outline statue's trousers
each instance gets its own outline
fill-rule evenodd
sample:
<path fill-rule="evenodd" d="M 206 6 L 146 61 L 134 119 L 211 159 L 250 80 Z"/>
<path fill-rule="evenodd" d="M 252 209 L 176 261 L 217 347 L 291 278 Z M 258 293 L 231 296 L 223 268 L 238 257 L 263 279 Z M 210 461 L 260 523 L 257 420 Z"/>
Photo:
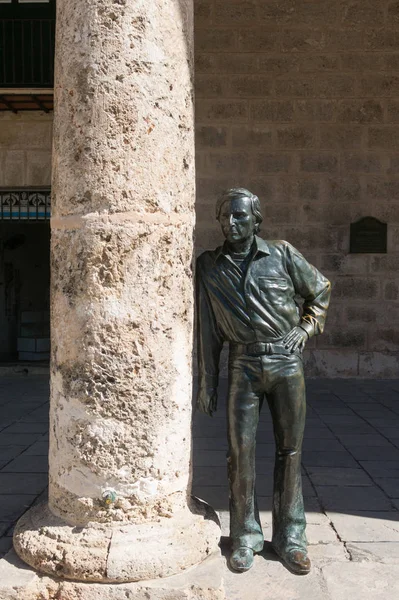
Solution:
<path fill-rule="evenodd" d="M 272 416 L 276 448 L 274 478 L 273 511 L 273 546 L 278 549 L 302 548 L 306 546 L 306 523 L 303 503 L 301 473 L 301 452 L 306 412 L 305 388 L 302 359 L 296 353 L 290 356 L 275 354 L 271 355 L 253 356 L 235 352 L 231 347 L 229 360 L 228 421 L 228 471 L 230 490 L 230 533 L 234 549 L 243 546 L 251 548 L 256 552 L 261 552 L 263 545 L 263 536 L 257 507 L 255 487 L 255 457 L 257 428 L 263 400 L 267 400 Z M 258 443 L 267 442 L 258 437 Z"/>

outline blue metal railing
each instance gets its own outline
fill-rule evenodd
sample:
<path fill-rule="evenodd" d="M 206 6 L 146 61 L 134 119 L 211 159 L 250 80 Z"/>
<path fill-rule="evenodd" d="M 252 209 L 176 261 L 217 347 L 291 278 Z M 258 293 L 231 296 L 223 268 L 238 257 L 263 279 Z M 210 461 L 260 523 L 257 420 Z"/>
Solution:
<path fill-rule="evenodd" d="M 51 213 L 51 190 L 48 188 L 30 188 L 10 189 L 0 188 L 0 221 L 10 220 L 15 221 L 45 221 L 50 219 Z"/>

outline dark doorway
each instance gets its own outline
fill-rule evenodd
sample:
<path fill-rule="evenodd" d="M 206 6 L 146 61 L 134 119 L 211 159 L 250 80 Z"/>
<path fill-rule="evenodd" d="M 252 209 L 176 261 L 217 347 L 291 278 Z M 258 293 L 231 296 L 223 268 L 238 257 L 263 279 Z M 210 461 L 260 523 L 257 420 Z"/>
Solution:
<path fill-rule="evenodd" d="M 0 221 L 0 362 L 21 361 L 48 361 L 50 345 L 49 332 L 50 326 L 49 305 L 50 267 L 49 263 L 50 233 L 49 222 L 32 221 L 28 222 L 14 221 Z"/>

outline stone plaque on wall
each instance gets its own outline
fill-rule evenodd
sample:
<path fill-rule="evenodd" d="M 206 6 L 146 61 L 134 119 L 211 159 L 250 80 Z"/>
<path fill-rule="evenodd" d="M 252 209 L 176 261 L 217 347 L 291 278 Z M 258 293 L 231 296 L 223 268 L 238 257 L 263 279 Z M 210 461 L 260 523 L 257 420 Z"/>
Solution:
<path fill-rule="evenodd" d="M 350 225 L 350 253 L 387 253 L 387 224 L 380 221 L 373 217 L 365 217 Z"/>

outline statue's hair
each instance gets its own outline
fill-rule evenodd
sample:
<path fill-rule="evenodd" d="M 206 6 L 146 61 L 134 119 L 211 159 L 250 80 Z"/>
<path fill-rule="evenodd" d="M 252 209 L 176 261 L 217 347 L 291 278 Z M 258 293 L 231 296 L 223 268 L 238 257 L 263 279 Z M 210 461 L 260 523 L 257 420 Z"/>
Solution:
<path fill-rule="evenodd" d="M 230 188 L 232 189 L 225 190 L 219 197 L 216 204 L 216 219 L 219 220 L 220 218 L 221 209 L 225 202 L 234 199 L 238 199 L 246 197 L 250 200 L 251 204 L 251 208 L 252 212 L 255 217 L 256 221 L 255 233 L 257 233 L 263 220 L 259 198 L 248 190 L 244 188 Z"/>

